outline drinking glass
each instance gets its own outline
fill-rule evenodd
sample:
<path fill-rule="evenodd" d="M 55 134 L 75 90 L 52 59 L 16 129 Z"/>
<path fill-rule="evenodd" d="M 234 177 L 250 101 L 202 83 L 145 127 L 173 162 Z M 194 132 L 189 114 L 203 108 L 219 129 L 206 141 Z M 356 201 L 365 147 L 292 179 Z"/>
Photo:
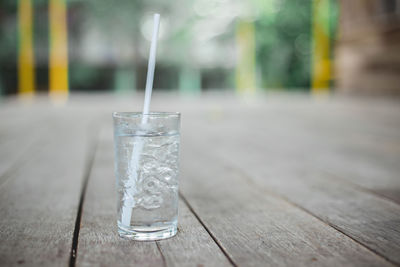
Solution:
<path fill-rule="evenodd" d="M 138 240 L 156 240 L 171 237 L 177 233 L 178 198 L 179 155 L 180 135 L 180 113 L 162 112 L 155 112 L 147 114 L 136 112 L 113 112 L 114 134 L 115 171 L 118 200 L 118 232 L 121 237 Z"/>

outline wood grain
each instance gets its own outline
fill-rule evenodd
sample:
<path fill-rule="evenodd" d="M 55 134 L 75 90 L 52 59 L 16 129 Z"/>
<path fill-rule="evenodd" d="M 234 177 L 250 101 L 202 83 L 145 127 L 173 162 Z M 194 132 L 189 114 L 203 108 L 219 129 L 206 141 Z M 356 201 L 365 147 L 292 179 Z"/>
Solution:
<path fill-rule="evenodd" d="M 286 122 L 291 117 L 291 122 L 287 124 L 288 130 L 282 133 L 287 138 L 289 133 L 294 133 L 298 143 L 292 148 L 301 151 L 306 147 L 317 147 L 325 152 L 318 153 L 318 157 L 313 157 L 314 166 L 371 191 L 400 203 L 400 181 L 399 176 L 400 168 L 398 163 L 400 159 L 400 108 L 389 102 L 383 106 L 375 104 L 360 106 L 352 104 L 344 106 L 334 106 L 330 108 L 320 108 L 315 113 L 312 108 L 305 111 L 293 113 L 287 112 Z M 266 130 L 266 123 L 264 127 L 262 131 Z M 311 157 L 307 153 L 304 157 Z"/>
<path fill-rule="evenodd" d="M 183 201 L 180 201 L 179 206 L 179 222 L 178 233 L 174 238 L 158 241 L 158 243 L 165 258 L 167 266 L 231 266 L 228 260 L 214 241 L 195 217 Z"/>
<path fill-rule="evenodd" d="M 43 102 L 24 107 L 15 102 L 1 103 L 0 114 L 0 266 L 26 265 L 31 266 L 65 266 L 69 264 L 75 229 L 79 230 L 76 265 L 201 266 L 301 266 L 381 266 L 400 265 L 400 181 L 399 177 L 400 143 L 400 108 L 396 102 L 383 100 L 359 101 L 338 99 L 315 101 L 305 97 L 260 98 L 241 102 L 225 96 L 207 96 L 193 100 L 180 100 L 175 97 L 155 94 L 152 105 L 155 110 L 182 111 L 181 191 L 184 201 L 180 201 L 179 232 L 176 237 L 158 242 L 134 242 L 118 238 L 116 231 L 116 212 L 111 133 L 110 128 L 100 137 L 93 167 L 90 168 L 92 145 L 96 129 L 91 122 L 104 117 L 111 126 L 110 109 L 140 109 L 138 98 L 119 101 L 109 96 L 80 96 L 63 108 L 54 108 Z M 83 202 L 81 223 L 75 226 L 85 176 L 89 178 Z"/>
<path fill-rule="evenodd" d="M 193 208 L 227 253 L 237 265 L 256 266 L 308 266 L 314 264 L 320 266 L 358 266 L 381 266 L 389 264 L 349 238 L 305 212 L 290 204 L 259 189 L 255 184 L 247 182 L 247 178 L 241 174 L 225 166 L 208 154 L 213 154 L 213 150 L 204 151 L 205 145 L 200 148 L 196 148 L 192 145 L 199 140 L 187 138 L 184 144 L 185 150 L 182 154 L 182 191 Z"/>
<path fill-rule="evenodd" d="M 47 125 L 40 122 L 45 120 L 42 116 L 34 117 L 32 113 L 26 112 L 22 112 L 9 114 L 0 109 L 1 124 L 0 125 L 0 188 L 10 176 L 13 171 L 21 167 L 24 163 L 30 159 L 30 155 L 39 149 L 44 144 L 40 144 L 44 131 L 47 127 Z M 42 127 L 35 127 L 38 125 L 42 125 Z"/>
<path fill-rule="evenodd" d="M 69 261 L 71 245 L 81 186 L 88 140 L 86 122 L 81 114 L 78 121 L 73 114 L 65 116 L 55 111 L 51 120 L 52 129 L 46 136 L 46 142 L 43 149 L 34 154 L 30 153 L 31 160 L 12 174 L 12 178 L 0 189 L 0 261 L 2 265 L 11 266 L 23 263 L 30 266 L 42 266 L 67 265 Z M 40 123 L 37 127 L 41 127 Z"/>
<path fill-rule="evenodd" d="M 195 122 L 204 130 L 200 133 L 202 138 L 195 143 L 202 148 L 211 151 L 210 157 L 216 159 L 238 171 L 265 190 L 274 192 L 311 213 L 394 263 L 400 263 L 398 251 L 400 251 L 400 206 L 342 181 L 336 177 L 345 175 L 339 164 L 334 168 L 335 176 L 321 171 L 319 158 L 324 157 L 326 153 L 331 153 L 336 148 L 328 141 L 324 143 L 321 139 L 328 140 L 336 138 L 327 133 L 322 137 L 309 130 L 310 136 L 301 131 L 301 121 L 296 123 L 291 119 L 278 113 L 272 114 L 264 113 L 264 118 L 256 117 L 256 113 L 248 113 L 244 115 L 237 113 L 237 117 L 228 117 L 212 127 L 204 127 L 208 123 L 203 119 L 203 123 Z M 347 165 L 351 164 L 350 156 L 341 158 L 338 154 L 335 160 Z M 390 177 L 386 181 L 393 179 L 392 186 L 397 186 L 398 178 Z M 236 133 L 233 135 L 221 136 L 221 133 Z M 374 165 L 368 167 L 365 164 L 364 169 L 374 169 Z M 375 185 L 379 183 L 379 177 L 375 177 Z M 195 131 L 189 131 L 187 135 L 193 135 Z M 293 115 L 298 117 L 298 109 Z M 317 131 L 318 125 L 312 128 Z"/>

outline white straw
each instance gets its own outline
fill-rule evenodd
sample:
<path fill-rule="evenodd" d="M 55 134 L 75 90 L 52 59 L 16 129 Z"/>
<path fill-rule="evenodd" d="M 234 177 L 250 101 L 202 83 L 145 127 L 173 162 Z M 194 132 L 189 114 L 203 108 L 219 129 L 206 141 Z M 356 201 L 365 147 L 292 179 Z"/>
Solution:
<path fill-rule="evenodd" d="M 155 14 L 153 24 L 153 30 L 149 57 L 147 75 L 143 111 L 141 123 L 146 124 L 148 120 L 148 117 L 151 98 L 153 83 L 156 57 L 157 43 L 158 34 L 160 19 L 160 14 Z M 137 178 L 137 170 L 139 161 L 139 157 L 142 151 L 143 147 L 143 142 L 138 142 L 133 151 L 131 161 L 131 167 L 130 176 L 126 186 L 129 188 L 124 193 L 124 201 L 127 200 L 129 195 L 134 195 Z M 132 202 L 127 206 L 125 202 L 122 208 L 121 222 L 125 226 L 130 226 L 132 210 Z"/>
<path fill-rule="evenodd" d="M 157 42 L 158 32 L 160 20 L 160 14 L 155 14 L 154 16 L 153 33 L 151 42 L 150 53 L 149 57 L 147 75 L 145 93 L 144 105 L 143 110 L 143 114 L 148 114 L 149 112 L 150 103 L 152 91 L 154 77 L 155 63 L 157 46 Z M 147 116 L 142 116 L 142 122 L 147 122 Z"/>

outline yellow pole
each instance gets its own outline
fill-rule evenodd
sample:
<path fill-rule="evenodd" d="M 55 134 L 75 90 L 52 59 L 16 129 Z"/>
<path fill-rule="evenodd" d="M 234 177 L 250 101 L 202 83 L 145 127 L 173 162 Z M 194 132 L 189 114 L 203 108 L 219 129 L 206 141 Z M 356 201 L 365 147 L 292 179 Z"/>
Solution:
<path fill-rule="evenodd" d="M 312 75 L 312 93 L 314 94 L 325 93 L 329 92 L 330 86 L 330 81 L 332 76 L 330 52 L 331 50 L 330 44 L 329 21 L 329 0 L 312 0 L 313 8 L 313 21 L 312 25 L 313 43 Z"/>
<path fill-rule="evenodd" d="M 49 71 L 49 89 L 50 97 L 57 102 L 62 102 L 67 101 L 69 84 L 68 83 L 68 54 L 67 31 L 66 0 L 49 0 L 49 14 L 50 36 L 50 48 Z"/>
<path fill-rule="evenodd" d="M 236 88 L 238 92 L 243 93 L 254 93 L 256 89 L 255 66 L 255 34 L 254 23 L 252 22 L 239 21 L 237 26 L 236 33 L 236 40 L 238 48 L 238 59 L 236 73 Z"/>
<path fill-rule="evenodd" d="M 19 39 L 18 62 L 18 92 L 20 96 L 33 96 L 35 89 L 35 75 L 34 64 L 33 41 L 33 36 L 32 32 L 33 26 L 33 19 L 32 0 L 18 0 L 18 33 Z"/>

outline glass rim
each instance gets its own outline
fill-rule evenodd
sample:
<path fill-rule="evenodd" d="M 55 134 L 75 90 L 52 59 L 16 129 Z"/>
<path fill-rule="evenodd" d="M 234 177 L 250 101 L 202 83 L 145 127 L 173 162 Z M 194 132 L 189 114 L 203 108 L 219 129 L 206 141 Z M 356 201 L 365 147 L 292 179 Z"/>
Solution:
<path fill-rule="evenodd" d="M 180 112 L 150 112 L 146 114 L 144 114 L 141 112 L 113 112 L 112 115 L 113 118 L 127 118 L 125 119 L 134 118 L 139 118 L 144 116 L 142 115 L 148 116 L 152 118 L 165 118 L 174 117 L 179 118 L 181 114 Z"/>

